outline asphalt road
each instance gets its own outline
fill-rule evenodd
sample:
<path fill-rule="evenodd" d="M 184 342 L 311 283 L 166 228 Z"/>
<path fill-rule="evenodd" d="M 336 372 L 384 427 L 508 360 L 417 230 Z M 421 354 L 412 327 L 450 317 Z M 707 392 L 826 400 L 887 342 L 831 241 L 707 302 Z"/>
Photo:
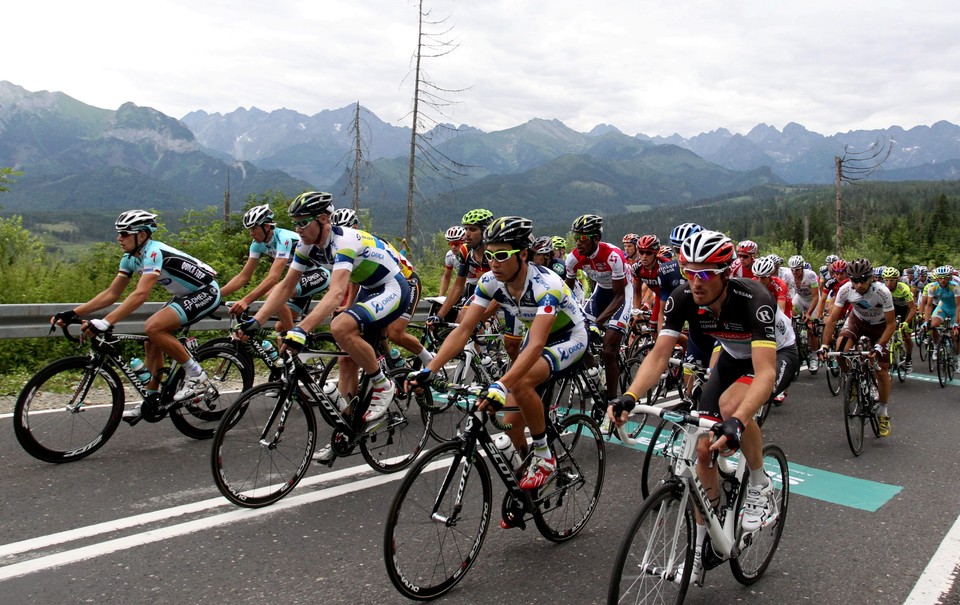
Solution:
<path fill-rule="evenodd" d="M 0 441 L 0 599 L 5 605 L 91 603 L 213 604 L 308 603 L 405 603 L 386 577 L 382 552 L 384 518 L 402 475 L 379 475 L 369 470 L 358 456 L 338 461 L 333 469 L 315 467 L 297 489 L 275 506 L 255 511 L 236 509 L 218 494 L 210 476 L 210 444 L 180 436 L 169 422 L 121 427 L 108 444 L 84 461 L 54 466 L 31 458 L 16 443 L 9 414 Z M 691 588 L 687 603 L 786 603 L 903 604 L 960 513 L 959 460 L 954 450 L 960 421 L 960 380 L 944 389 L 920 376 L 895 386 L 891 407 L 894 436 L 880 440 L 868 434 L 862 456 L 854 457 L 846 444 L 839 398 L 830 397 L 822 373 L 814 377 L 804 372 L 782 407 L 774 409 L 764 431 L 766 441 L 780 444 L 788 454 L 795 482 L 782 544 L 765 577 L 749 588 L 738 584 L 724 565 L 708 573 L 704 589 Z M 583 533 L 562 546 L 547 542 L 534 530 L 501 530 L 494 522 L 476 565 L 443 603 L 604 603 L 614 553 L 627 524 L 639 505 L 639 452 L 608 442 L 606 481 L 598 510 Z M 495 486 L 497 504 L 503 487 Z"/>

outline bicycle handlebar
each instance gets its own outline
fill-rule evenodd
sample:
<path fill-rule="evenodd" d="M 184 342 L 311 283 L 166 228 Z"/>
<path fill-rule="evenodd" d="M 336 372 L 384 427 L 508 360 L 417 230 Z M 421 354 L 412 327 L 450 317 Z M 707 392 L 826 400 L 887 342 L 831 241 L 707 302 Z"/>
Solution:
<path fill-rule="evenodd" d="M 472 395 L 477 397 L 476 402 L 470 409 L 470 413 L 476 412 L 480 401 L 484 399 L 487 389 L 486 387 L 478 384 L 460 384 L 448 383 L 438 379 L 434 379 L 431 384 L 434 389 L 462 396 Z M 513 423 L 501 423 L 495 413 L 484 414 L 498 430 L 505 431 L 512 429 Z M 519 407 L 514 406 L 502 407 L 498 412 L 520 412 Z"/>

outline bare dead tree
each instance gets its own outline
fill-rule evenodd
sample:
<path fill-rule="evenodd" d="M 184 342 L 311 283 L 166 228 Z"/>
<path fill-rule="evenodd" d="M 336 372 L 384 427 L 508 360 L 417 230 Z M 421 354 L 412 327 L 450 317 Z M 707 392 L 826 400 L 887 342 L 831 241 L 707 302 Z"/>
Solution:
<path fill-rule="evenodd" d="M 353 207 L 354 211 L 359 211 L 360 185 L 360 170 L 364 160 L 362 142 L 360 134 L 360 104 L 358 100 L 356 104 L 354 120 L 352 121 L 350 133 L 354 135 L 354 158 L 352 171 L 353 193 Z"/>
<path fill-rule="evenodd" d="M 445 117 L 444 110 L 456 103 L 448 97 L 462 92 L 466 89 L 449 89 L 438 86 L 424 70 L 423 59 L 436 59 L 452 53 L 460 45 L 449 38 L 453 28 L 446 26 L 446 19 L 430 20 L 430 11 L 424 8 L 424 0 L 418 0 L 419 13 L 417 46 L 413 59 L 413 69 L 414 89 L 412 114 L 412 126 L 408 172 L 407 207 L 405 238 L 408 243 L 413 244 L 414 198 L 420 193 L 417 182 L 418 167 L 445 178 L 453 179 L 464 175 L 467 166 L 456 161 L 437 149 L 430 138 L 425 136 L 426 132 L 441 126 L 437 119 L 429 115 L 431 111 L 439 116 Z"/>
<path fill-rule="evenodd" d="M 892 142 L 879 139 L 868 147 L 859 151 L 850 149 L 848 145 L 843 145 L 843 154 L 835 157 L 836 205 L 836 231 L 835 252 L 838 256 L 842 255 L 842 232 L 843 222 L 842 199 L 842 188 L 843 184 L 855 183 L 868 177 L 877 171 L 889 157 L 892 151 Z"/>

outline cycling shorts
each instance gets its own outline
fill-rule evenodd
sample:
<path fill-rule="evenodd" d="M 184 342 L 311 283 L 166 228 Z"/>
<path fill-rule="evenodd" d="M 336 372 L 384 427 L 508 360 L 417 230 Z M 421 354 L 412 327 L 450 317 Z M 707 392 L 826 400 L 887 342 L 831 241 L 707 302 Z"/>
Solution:
<path fill-rule="evenodd" d="M 792 299 L 792 303 L 794 311 L 799 315 L 805 315 L 810 308 L 812 304 L 812 298 L 804 299 L 798 295 L 794 295 Z"/>
<path fill-rule="evenodd" d="M 421 297 L 421 281 L 417 273 L 413 271 L 407 280 L 409 287 L 409 291 L 407 309 L 400 317 L 410 322 Z"/>
<path fill-rule="evenodd" d="M 596 317 L 604 312 L 611 303 L 614 297 L 612 289 L 595 287 L 584 308 L 584 313 L 590 321 L 595 321 Z M 631 289 L 625 289 L 624 301 L 605 323 L 606 329 L 614 329 L 625 335 L 629 325 L 629 318 L 632 301 L 632 294 Z"/>
<path fill-rule="evenodd" d="M 754 369 L 751 358 L 741 359 L 733 358 L 726 350 L 721 350 L 717 362 L 704 386 L 697 411 L 716 417 L 721 418 L 719 402 L 721 395 L 733 384 L 739 382 L 748 384 L 752 383 Z M 771 396 L 785 391 L 792 382 L 799 368 L 800 363 L 797 349 L 794 345 L 777 350 L 776 356 L 776 377 Z"/>
<path fill-rule="evenodd" d="M 164 305 L 164 308 L 169 307 L 175 311 L 180 319 L 181 325 L 189 325 L 209 315 L 219 307 L 221 303 L 220 289 L 216 281 L 191 293 L 178 295 Z"/>
<path fill-rule="evenodd" d="M 946 309 L 942 303 L 937 304 L 936 308 L 933 312 L 931 317 L 938 317 L 943 320 L 944 324 L 948 326 L 952 324 L 955 313 L 955 309 Z"/>
<path fill-rule="evenodd" d="M 296 287 L 294 296 L 287 301 L 287 305 L 294 313 L 295 318 L 305 314 L 313 297 L 322 293 L 328 288 L 330 280 L 330 275 L 326 268 L 318 267 L 307 271 L 302 274 Z"/>
<path fill-rule="evenodd" d="M 571 367 L 581 359 L 587 350 L 588 335 L 586 329 L 566 330 L 549 336 L 540 355 L 548 364 L 551 376 Z M 527 346 L 529 331 L 521 346 L 521 350 Z"/>
<path fill-rule="evenodd" d="M 842 350 L 844 346 L 844 340 L 851 340 L 855 345 L 861 336 L 866 336 L 872 345 L 876 344 L 885 330 L 886 324 L 883 322 L 876 324 L 870 324 L 862 320 L 853 313 L 848 318 L 843 328 L 840 332 L 838 340 L 838 347 Z M 885 345 L 880 353 L 879 365 L 884 368 L 889 367 L 889 361 L 890 357 L 888 348 Z"/>
<path fill-rule="evenodd" d="M 385 327 L 403 315 L 406 309 L 409 298 L 409 285 L 407 280 L 398 272 L 394 278 L 386 283 L 371 289 L 361 287 L 352 306 L 346 309 L 343 313 L 353 318 L 357 323 L 361 333 L 368 342 L 379 335 Z"/>

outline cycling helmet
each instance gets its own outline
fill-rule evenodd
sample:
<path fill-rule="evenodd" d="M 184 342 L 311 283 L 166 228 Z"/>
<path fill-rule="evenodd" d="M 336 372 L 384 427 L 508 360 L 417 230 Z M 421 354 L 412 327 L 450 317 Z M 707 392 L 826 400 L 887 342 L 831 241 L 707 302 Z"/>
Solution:
<path fill-rule="evenodd" d="M 625 244 L 629 243 L 636 244 L 640 236 L 634 233 L 627 233 L 623 238 L 622 243 Z"/>
<path fill-rule="evenodd" d="M 566 241 L 563 237 L 559 236 L 555 236 L 551 239 L 555 250 L 566 250 Z"/>
<path fill-rule="evenodd" d="M 842 259 L 838 259 L 830 265 L 830 270 L 833 272 L 847 272 L 847 263 Z"/>
<path fill-rule="evenodd" d="M 666 262 L 674 258 L 674 253 L 671 247 L 666 245 L 661 245 L 657 257 L 659 262 Z"/>
<path fill-rule="evenodd" d="M 451 227 L 445 232 L 445 237 L 448 242 L 457 242 L 462 241 L 464 237 L 466 232 L 463 226 L 456 225 Z"/>
<path fill-rule="evenodd" d="M 887 267 L 883 266 L 876 266 L 878 267 L 873 267 L 872 272 L 873 276 L 877 278 L 881 278 L 884 270 Z"/>
<path fill-rule="evenodd" d="M 722 233 L 711 231 L 703 230 L 685 239 L 681 245 L 680 258 L 681 263 L 712 263 L 719 264 L 724 269 L 731 263 L 734 257 L 734 247 L 732 241 Z"/>
<path fill-rule="evenodd" d="M 773 261 L 777 268 L 779 268 L 783 263 L 784 262 L 782 257 L 776 254 L 771 254 L 767 256 Z"/>
<path fill-rule="evenodd" d="M 803 268 L 809 270 L 813 269 L 812 268 L 812 265 L 808 262 L 805 262 Z"/>
<path fill-rule="evenodd" d="M 661 246 L 659 238 L 655 235 L 644 235 L 639 237 L 636 243 L 638 250 L 649 250 L 658 251 Z"/>
<path fill-rule="evenodd" d="M 599 237 L 602 234 L 603 218 L 597 215 L 588 214 L 577 217 L 572 224 L 572 232 Z"/>
<path fill-rule="evenodd" d="M 749 240 L 743 240 L 738 244 L 736 249 L 737 253 L 744 253 L 754 255 L 758 252 L 758 246 L 755 241 Z"/>
<path fill-rule="evenodd" d="M 695 223 L 684 223 L 676 226 L 672 231 L 669 238 L 671 245 L 676 247 L 680 247 L 685 239 L 704 230 L 701 226 Z"/>
<path fill-rule="evenodd" d="M 920 275 L 927 275 L 928 273 L 928 268 L 926 267 L 920 267 L 918 270 Z"/>
<path fill-rule="evenodd" d="M 895 279 L 899 278 L 901 274 L 899 270 L 896 267 L 890 266 L 883 269 L 882 274 L 882 279 Z"/>
<path fill-rule="evenodd" d="M 821 278 L 825 280 L 829 278 L 830 270 L 829 266 L 827 265 L 822 265 L 819 269 L 819 273 L 821 277 Z"/>
<path fill-rule="evenodd" d="M 331 216 L 331 225 L 344 227 L 355 228 L 359 227 L 359 220 L 356 212 L 349 208 L 341 208 L 334 211 Z"/>
<path fill-rule="evenodd" d="M 288 213 L 291 217 L 302 216 L 316 216 L 323 213 L 330 213 L 333 211 L 332 200 L 332 194 L 324 192 L 309 191 L 301 194 L 295 198 L 288 208 Z"/>
<path fill-rule="evenodd" d="M 259 225 L 274 224 L 274 214 L 268 203 L 251 208 L 244 213 L 242 220 L 243 228 L 250 229 Z"/>
<path fill-rule="evenodd" d="M 837 261 L 838 260 L 840 260 L 838 256 L 834 254 L 830 254 L 825 258 L 825 262 L 827 265 L 831 265 Z"/>
<path fill-rule="evenodd" d="M 461 224 L 465 226 L 476 226 L 482 229 L 487 227 L 493 219 L 493 214 L 488 210 L 480 208 L 469 211 L 461 218 Z"/>
<path fill-rule="evenodd" d="M 776 267 L 774 261 L 770 256 L 766 256 L 757 259 L 752 266 L 753 274 L 757 277 L 771 277 L 776 271 Z"/>
<path fill-rule="evenodd" d="M 860 258 L 847 263 L 847 272 L 849 277 L 853 280 L 863 279 L 872 275 L 872 266 L 869 260 L 865 258 Z"/>
<path fill-rule="evenodd" d="M 536 238 L 532 247 L 535 254 L 552 254 L 554 248 L 551 237 L 547 236 L 542 236 L 537 238 Z"/>
<path fill-rule="evenodd" d="M 800 255 L 793 255 L 788 260 L 788 266 L 792 269 L 797 269 L 804 268 L 805 264 L 805 259 Z"/>
<path fill-rule="evenodd" d="M 952 276 L 952 269 L 948 266 L 937 266 L 933 272 L 934 276 L 938 279 L 944 278 L 948 278 Z"/>
<path fill-rule="evenodd" d="M 144 210 L 136 209 L 126 211 L 120 214 L 115 221 L 115 227 L 118 232 L 125 231 L 133 232 L 142 231 L 146 231 L 153 233 L 158 227 L 156 220 L 158 215 L 152 213 Z"/>
<path fill-rule="evenodd" d="M 499 243 L 507 243 L 514 245 L 518 248 L 528 247 L 530 244 L 530 239 L 532 232 L 532 220 L 515 216 L 499 217 L 489 224 L 485 229 L 483 235 L 483 239 L 486 244 Z"/>

